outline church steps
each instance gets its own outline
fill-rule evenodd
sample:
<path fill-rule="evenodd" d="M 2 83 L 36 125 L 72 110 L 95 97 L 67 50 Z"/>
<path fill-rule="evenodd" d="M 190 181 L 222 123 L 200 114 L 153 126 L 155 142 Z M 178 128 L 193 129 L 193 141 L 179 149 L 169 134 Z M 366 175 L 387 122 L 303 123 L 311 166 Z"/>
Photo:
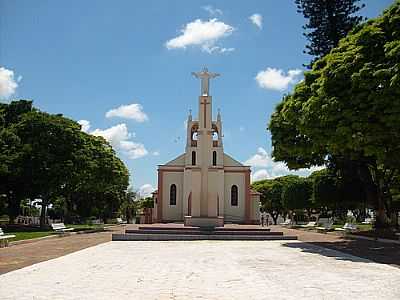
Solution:
<path fill-rule="evenodd" d="M 180 230 L 184 231 L 189 230 L 196 230 L 198 231 L 205 230 L 199 227 L 186 227 L 188 226 L 182 227 L 175 227 L 155 226 L 139 226 L 138 229 L 141 230 L 172 230 L 170 229 L 176 230 Z M 255 228 L 225 227 L 214 227 L 216 228 L 212 228 L 212 230 L 217 231 L 233 231 L 240 232 L 238 231 L 248 232 L 259 231 L 268 232 L 272 229 L 268 228 Z"/>
<path fill-rule="evenodd" d="M 166 233 L 159 234 L 155 234 L 134 233 L 130 234 L 112 234 L 112 241 L 183 241 L 206 240 L 230 240 L 243 241 L 252 240 L 263 241 L 286 240 L 297 240 L 297 237 L 293 236 L 273 235 L 244 235 L 232 234 L 228 235 L 210 234 L 164 234 Z"/>
<path fill-rule="evenodd" d="M 273 232 L 261 230 L 253 230 L 249 231 L 239 230 L 204 230 L 188 229 L 184 230 L 180 229 L 181 230 L 169 229 L 157 230 L 153 229 L 149 230 L 148 229 L 130 230 L 127 229 L 125 232 L 127 234 L 163 234 L 186 235 L 243 235 L 247 236 L 252 235 L 277 236 L 281 236 L 284 234 L 281 232 Z"/>

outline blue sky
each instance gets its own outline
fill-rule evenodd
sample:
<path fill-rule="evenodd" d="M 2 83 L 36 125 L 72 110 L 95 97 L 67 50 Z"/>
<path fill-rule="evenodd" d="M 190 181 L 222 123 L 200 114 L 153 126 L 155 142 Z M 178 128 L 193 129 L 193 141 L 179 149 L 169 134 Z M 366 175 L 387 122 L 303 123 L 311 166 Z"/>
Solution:
<path fill-rule="evenodd" d="M 270 159 L 271 145 L 266 125 L 275 106 L 301 77 L 302 65 L 311 59 L 302 52 L 306 42 L 302 34 L 303 16 L 297 13 L 293 0 L 243 1 L 75 1 L 38 1 L 0 0 L 0 96 L 4 102 L 15 98 L 32 99 L 36 107 L 51 113 L 61 113 L 77 121 L 85 120 L 90 123 L 89 133 L 102 135 L 109 139 L 130 170 L 133 187 L 147 192 L 157 184 L 157 165 L 165 163 L 184 151 L 185 134 L 184 123 L 190 108 L 196 116 L 200 83 L 190 75 L 204 66 L 222 75 L 211 82 L 214 114 L 221 108 L 224 131 L 224 147 L 226 152 L 238 160 L 252 165 L 254 179 L 283 175 L 289 173 L 283 164 L 274 162 Z M 393 0 L 363 0 L 366 6 L 360 13 L 368 17 L 375 17 L 391 4 Z M 304 169 L 298 174 L 308 174 Z"/>

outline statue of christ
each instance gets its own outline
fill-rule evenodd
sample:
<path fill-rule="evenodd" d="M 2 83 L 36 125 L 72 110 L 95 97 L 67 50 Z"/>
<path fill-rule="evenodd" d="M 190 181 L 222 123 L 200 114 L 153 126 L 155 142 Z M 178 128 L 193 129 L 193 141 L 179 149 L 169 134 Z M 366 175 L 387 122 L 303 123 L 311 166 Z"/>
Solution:
<path fill-rule="evenodd" d="M 196 78 L 200 78 L 201 80 L 201 94 L 202 96 L 207 95 L 208 97 L 209 93 L 209 82 L 210 78 L 214 78 L 218 76 L 220 76 L 220 74 L 216 73 L 210 73 L 206 67 L 204 67 L 202 71 L 198 72 L 192 72 L 192 76 L 193 74 Z"/>

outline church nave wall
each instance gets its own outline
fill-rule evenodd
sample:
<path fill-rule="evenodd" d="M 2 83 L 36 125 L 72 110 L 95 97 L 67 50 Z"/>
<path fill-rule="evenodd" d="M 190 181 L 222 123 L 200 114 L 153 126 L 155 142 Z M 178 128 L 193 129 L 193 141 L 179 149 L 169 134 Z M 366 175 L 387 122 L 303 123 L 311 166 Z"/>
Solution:
<path fill-rule="evenodd" d="M 224 213 L 225 221 L 229 221 L 242 222 L 245 220 L 245 201 L 246 197 L 245 186 L 245 172 L 233 172 L 231 173 L 225 172 L 224 179 L 225 194 L 224 197 Z M 236 185 L 238 189 L 238 201 L 237 206 L 231 206 L 231 190 L 233 185 Z"/>
<path fill-rule="evenodd" d="M 163 221 L 183 221 L 183 172 L 164 172 L 163 177 L 163 200 L 162 211 Z M 172 184 L 176 184 L 176 204 L 171 206 L 170 202 L 170 193 Z"/>

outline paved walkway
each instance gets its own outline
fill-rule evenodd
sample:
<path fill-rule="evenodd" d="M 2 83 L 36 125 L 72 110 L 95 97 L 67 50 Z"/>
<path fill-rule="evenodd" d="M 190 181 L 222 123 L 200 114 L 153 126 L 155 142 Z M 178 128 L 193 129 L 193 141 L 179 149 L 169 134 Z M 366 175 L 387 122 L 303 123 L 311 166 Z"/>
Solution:
<path fill-rule="evenodd" d="M 41 239 L 27 243 L 15 245 L 5 248 L 0 248 L 0 274 L 12 271 L 18 269 L 40 262 L 55 258 L 77 251 L 106 242 L 111 241 L 111 233 L 121 232 L 123 228 L 122 226 L 110 227 L 106 232 L 82 234 L 77 234 L 61 237 L 56 237 Z"/>
<path fill-rule="evenodd" d="M 360 239 L 345 238 L 341 233 L 335 232 L 331 232 L 327 234 L 317 232 L 309 230 L 291 229 L 281 226 L 272 225 L 268 227 L 273 231 L 282 231 L 284 235 L 297 236 L 299 241 L 301 241 L 328 248 L 374 261 L 380 263 L 389 264 L 393 266 L 400 267 L 400 245 L 393 243 L 385 243 Z M 142 225 L 148 227 L 157 227 L 180 228 L 184 227 L 183 224 L 170 223 L 166 224 L 162 224 Z M 259 225 L 249 225 L 227 224 L 224 227 L 231 228 L 248 228 L 252 229 L 261 228 Z M 138 225 L 128 225 L 126 229 L 137 229 Z"/>
<path fill-rule="evenodd" d="M 111 233 L 123 232 L 124 226 L 110 228 L 108 232 L 73 235 L 60 238 L 42 239 L 25 244 L 16 245 L 6 248 L 0 248 L 0 274 L 15 270 L 40 262 L 55 258 L 89 247 L 106 242 L 111 241 Z M 383 243 L 371 241 L 344 239 L 338 235 L 326 234 L 322 234 L 308 231 L 289 229 L 279 226 L 271 226 L 271 230 L 282 231 L 288 235 L 297 235 L 300 241 L 310 243 L 368 259 L 376 262 L 388 264 L 395 266 L 400 267 L 400 245 Z M 184 225 L 178 224 L 161 224 L 161 226 L 172 226 L 181 227 Z M 127 225 L 126 228 L 137 228 L 138 225 Z M 252 228 L 258 227 L 253 225 L 246 225 L 245 227 Z M 240 225 L 227 225 L 235 228 Z M 160 226 L 160 224 L 155 224 L 152 226 Z"/>
<path fill-rule="evenodd" d="M 188 241 L 184 242 L 108 242 L 64 256 L 1 275 L 0 280 L 0 299 L 36 299 L 41 300 L 68 299 L 203 299 L 355 299 L 400 299 L 400 269 L 362 259 L 336 251 L 297 241 L 290 242 L 228 241 Z"/>

